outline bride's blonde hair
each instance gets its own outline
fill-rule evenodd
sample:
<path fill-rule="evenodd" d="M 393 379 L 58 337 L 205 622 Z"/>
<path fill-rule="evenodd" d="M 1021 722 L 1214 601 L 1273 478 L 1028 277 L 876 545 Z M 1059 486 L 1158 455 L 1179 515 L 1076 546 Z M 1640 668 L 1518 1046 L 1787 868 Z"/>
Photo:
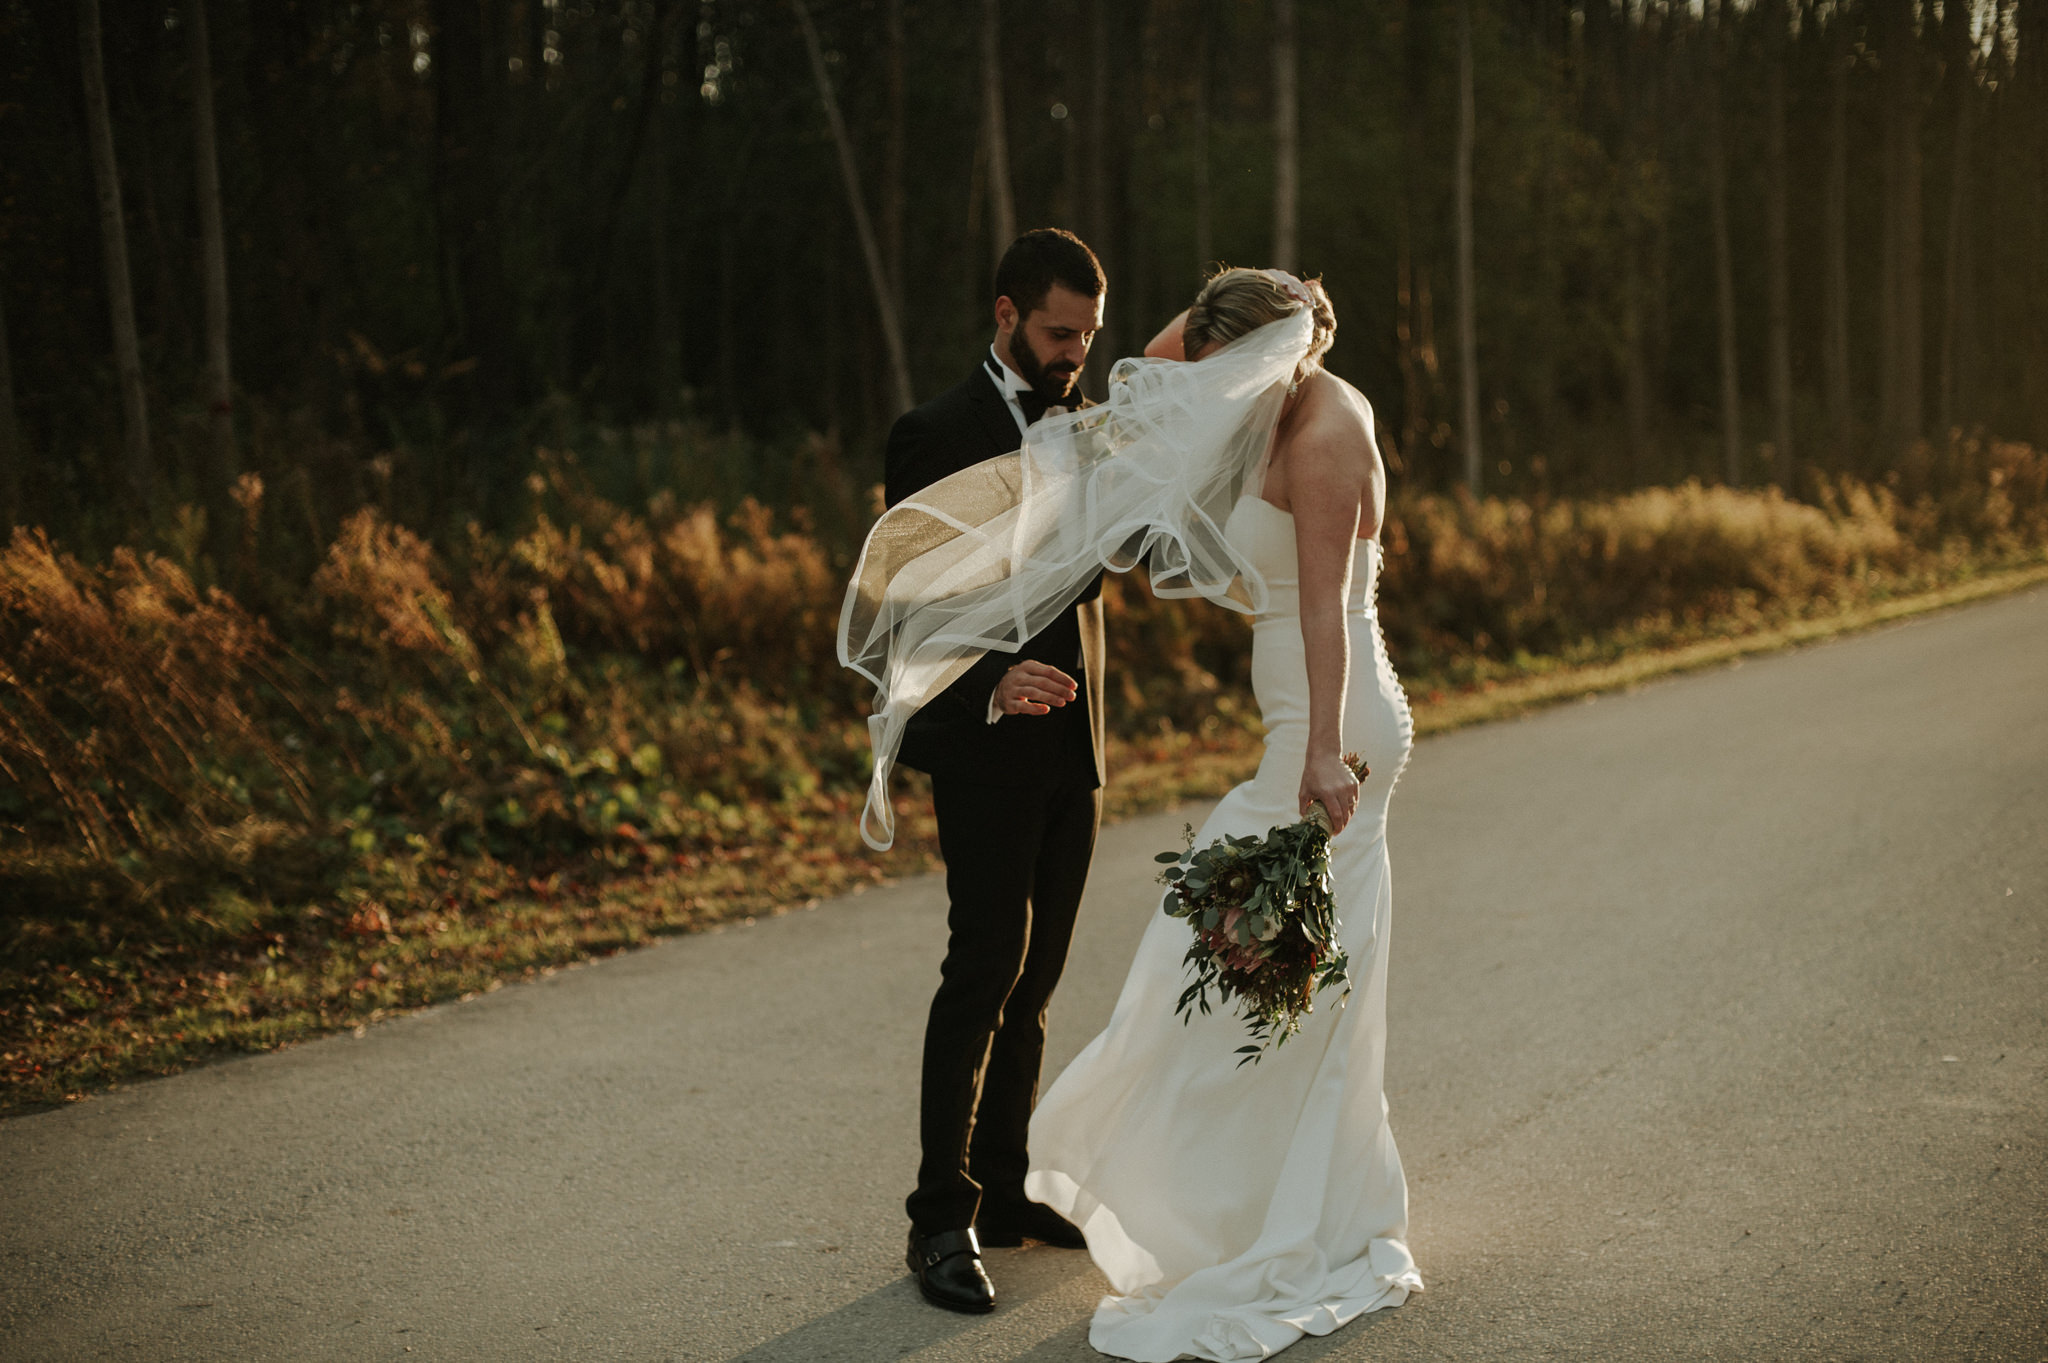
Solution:
<path fill-rule="evenodd" d="M 1320 280 L 1301 281 L 1311 301 L 1305 303 L 1272 274 L 1258 269 L 1224 267 L 1208 279 L 1188 312 L 1183 333 L 1184 352 L 1191 360 L 1212 342 L 1227 343 L 1272 322 L 1294 315 L 1306 305 L 1312 309 L 1314 322 L 1311 346 L 1295 376 L 1297 382 L 1316 370 L 1333 341 L 1336 324 L 1333 308 Z"/>

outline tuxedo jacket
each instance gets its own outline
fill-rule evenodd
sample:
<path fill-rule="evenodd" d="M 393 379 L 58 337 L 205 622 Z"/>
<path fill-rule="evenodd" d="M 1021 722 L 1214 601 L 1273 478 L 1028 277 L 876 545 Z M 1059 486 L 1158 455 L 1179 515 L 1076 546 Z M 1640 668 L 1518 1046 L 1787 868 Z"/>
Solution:
<path fill-rule="evenodd" d="M 1104 633 L 1099 574 L 1078 599 L 1014 654 L 991 650 L 910 719 L 898 761 L 933 775 L 1000 786 L 1041 786 L 1076 780 L 1099 786 L 1105 779 L 1103 700 Z M 891 507 L 936 481 L 975 464 L 1016 451 L 1022 443 L 1013 413 L 985 367 L 978 364 L 964 382 L 898 418 L 887 444 L 885 497 Z M 1003 674 L 1019 660 L 1046 662 L 1077 678 L 1078 698 L 1044 715 L 1005 715 L 992 724 L 986 720 L 991 697 Z"/>

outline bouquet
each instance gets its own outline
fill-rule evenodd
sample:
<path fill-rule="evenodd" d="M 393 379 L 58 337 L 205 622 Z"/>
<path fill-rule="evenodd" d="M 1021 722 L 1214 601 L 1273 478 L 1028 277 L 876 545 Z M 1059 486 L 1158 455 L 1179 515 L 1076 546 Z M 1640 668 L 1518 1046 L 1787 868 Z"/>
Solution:
<path fill-rule="evenodd" d="M 1336 939 L 1338 924 L 1330 887 L 1329 852 L 1332 824 L 1320 802 L 1300 822 L 1272 828 L 1264 838 L 1228 835 L 1199 850 L 1193 850 L 1193 829 L 1187 829 L 1188 851 L 1160 853 L 1155 860 L 1170 864 L 1157 878 L 1170 887 L 1162 906 L 1167 915 L 1188 920 L 1195 938 L 1184 959 L 1194 979 L 1177 1001 L 1176 1014 L 1187 1021 L 1196 1007 L 1209 1014 L 1208 990 L 1215 988 L 1224 1006 L 1238 1000 L 1254 1043 L 1238 1049 L 1240 1065 L 1260 1059 L 1268 1045 L 1281 1045 L 1299 1030 L 1301 1016 L 1313 1011 L 1313 994 L 1338 985 L 1349 995 L 1348 958 Z M 1354 754 L 1345 754 L 1344 761 L 1361 780 L 1369 773 L 1368 765 Z"/>

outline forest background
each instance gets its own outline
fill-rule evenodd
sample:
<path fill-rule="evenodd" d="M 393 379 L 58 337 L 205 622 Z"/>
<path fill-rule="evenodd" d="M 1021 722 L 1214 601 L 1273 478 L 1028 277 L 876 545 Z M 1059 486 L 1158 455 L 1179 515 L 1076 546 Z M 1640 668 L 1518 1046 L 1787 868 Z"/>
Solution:
<path fill-rule="evenodd" d="M 896 413 L 958 381 L 987 342 L 993 258 L 1021 226 L 1066 225 L 1094 245 L 1111 280 L 1090 386 L 1188 300 L 1213 262 L 1281 265 L 1324 277 L 1341 322 L 1330 366 L 1374 401 L 1392 486 L 1382 618 L 1426 724 L 1467 696 L 1641 656 L 1754 642 L 2042 575 L 2048 523 L 2048 0 L 1045 0 L 0 0 L 0 513 L 13 528 L 0 579 L 0 1111 L 232 1048 L 272 1045 L 687 927 L 778 909 L 931 861 L 921 793 L 905 783 L 900 850 L 876 859 L 857 843 L 865 698 L 831 653 L 839 592 L 875 506 L 883 439 Z M 1114 582 L 1113 802 L 1126 809 L 1212 791 L 1247 771 L 1257 739 L 1240 619 Z"/>

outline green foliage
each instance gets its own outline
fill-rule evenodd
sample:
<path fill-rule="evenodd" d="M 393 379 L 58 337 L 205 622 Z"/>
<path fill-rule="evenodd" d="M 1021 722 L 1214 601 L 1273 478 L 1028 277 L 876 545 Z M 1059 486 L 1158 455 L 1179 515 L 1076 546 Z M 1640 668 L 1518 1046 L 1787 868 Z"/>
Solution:
<path fill-rule="evenodd" d="M 1314 994 L 1341 986 L 1340 1004 L 1349 994 L 1348 956 L 1337 937 L 1340 927 L 1330 883 L 1329 850 L 1334 825 L 1320 803 L 1314 803 L 1305 819 L 1270 829 L 1264 837 L 1227 834 L 1202 848 L 1194 848 L 1190 829 L 1186 854 L 1161 853 L 1154 860 L 1170 864 L 1156 879 L 1169 887 L 1161 910 L 1188 923 L 1195 936 L 1183 959 L 1191 980 L 1176 1001 L 1176 1015 L 1190 1021 L 1194 1010 L 1209 1014 L 1208 991 L 1214 988 L 1224 1006 L 1236 1001 L 1254 1043 L 1238 1049 L 1239 1065 L 1257 1062 L 1268 1045 L 1278 1046 L 1300 1031 L 1300 1017 L 1313 1011 Z M 1345 762 L 1359 780 L 1368 775 L 1366 763 L 1355 754 L 1345 754 Z"/>

